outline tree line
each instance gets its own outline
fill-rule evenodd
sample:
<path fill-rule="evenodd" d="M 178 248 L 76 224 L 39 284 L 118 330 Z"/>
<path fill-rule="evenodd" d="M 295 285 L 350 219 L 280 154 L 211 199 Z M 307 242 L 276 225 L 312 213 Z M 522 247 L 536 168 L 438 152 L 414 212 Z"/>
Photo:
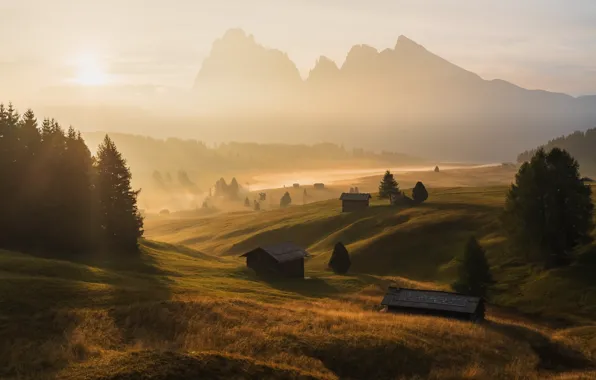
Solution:
<path fill-rule="evenodd" d="M 0 103 L 0 248 L 74 253 L 102 248 L 131 251 L 137 249 L 137 239 L 143 235 L 143 220 L 137 208 L 137 197 L 139 192 L 131 188 L 131 174 L 126 162 L 112 140 L 106 134 L 94 157 L 79 133 L 71 127 L 66 130 L 54 119 L 45 119 L 39 124 L 33 111 L 29 110 L 21 115 L 10 105 L 6 107 Z"/>
<path fill-rule="evenodd" d="M 554 147 L 550 149 L 540 148 L 519 158 L 525 160 L 520 167 L 513 183 L 506 194 L 505 203 L 500 219 L 502 230 L 507 239 L 508 251 L 528 262 L 536 264 L 548 269 L 571 264 L 576 259 L 578 250 L 593 240 L 594 220 L 594 210 L 590 180 L 580 175 L 580 167 L 578 161 L 566 150 Z M 493 281 L 485 250 L 473 235 L 467 243 L 462 253 L 458 258 L 458 277 L 453 286 L 456 291 L 477 296 L 485 296 Z M 428 192 L 419 181 L 412 191 L 412 199 L 407 198 L 400 189 L 393 175 L 388 170 L 379 185 L 379 198 L 390 198 L 397 195 L 413 204 L 420 203 L 428 198 Z M 589 131 L 582 135 L 584 139 L 593 138 L 594 133 Z"/>
<path fill-rule="evenodd" d="M 517 159 L 519 163 L 530 161 L 533 156 L 541 149 L 549 151 L 555 148 L 563 149 L 570 153 L 581 165 L 582 169 L 584 175 L 596 175 L 596 144 L 596 127 L 583 132 L 578 131 L 566 136 L 564 136 L 551 140 L 542 147 L 524 152 L 518 155 Z"/>

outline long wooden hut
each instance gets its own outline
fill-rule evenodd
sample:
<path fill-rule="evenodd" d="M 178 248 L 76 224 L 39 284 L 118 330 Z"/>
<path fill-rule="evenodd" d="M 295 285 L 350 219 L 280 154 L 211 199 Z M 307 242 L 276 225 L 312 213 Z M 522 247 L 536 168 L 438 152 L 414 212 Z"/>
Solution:
<path fill-rule="evenodd" d="M 474 321 L 480 321 L 484 319 L 485 313 L 485 309 L 484 300 L 480 297 L 469 296 L 457 293 L 440 291 L 424 290 L 390 287 L 381 304 L 386 307 L 386 312 L 398 312 L 412 314 L 430 315 Z"/>

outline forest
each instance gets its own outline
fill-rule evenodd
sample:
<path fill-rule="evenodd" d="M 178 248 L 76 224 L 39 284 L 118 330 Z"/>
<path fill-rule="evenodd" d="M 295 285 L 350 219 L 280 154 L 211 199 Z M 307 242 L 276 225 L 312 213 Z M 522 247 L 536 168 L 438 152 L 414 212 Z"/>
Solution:
<path fill-rule="evenodd" d="M 574 156 L 581 165 L 582 173 L 587 176 L 596 176 L 596 128 L 592 128 L 584 132 L 578 131 L 569 135 L 550 140 L 547 144 L 546 144 L 541 147 L 549 151 L 554 147 L 564 149 Z M 527 161 L 536 153 L 537 149 L 533 149 L 524 152 L 518 155 L 518 162 L 522 162 Z"/>
<path fill-rule="evenodd" d="M 98 249 L 104 247 L 125 251 L 135 251 L 139 237 L 143 235 L 143 221 L 136 204 L 138 192 L 131 188 L 131 174 L 125 160 L 112 140 L 106 135 L 93 157 L 79 132 L 71 127 L 66 130 L 54 119 L 45 119 L 39 124 L 33 110 L 28 110 L 22 116 L 10 105 L 6 107 L 0 104 L 0 211 L 0 248 L 50 252 L 71 253 Z"/>

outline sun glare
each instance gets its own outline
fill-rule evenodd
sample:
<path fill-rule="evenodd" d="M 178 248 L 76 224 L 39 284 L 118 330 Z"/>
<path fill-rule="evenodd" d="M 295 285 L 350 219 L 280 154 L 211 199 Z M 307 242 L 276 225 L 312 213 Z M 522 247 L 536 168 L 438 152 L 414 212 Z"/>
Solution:
<path fill-rule="evenodd" d="M 91 54 L 80 55 L 76 62 L 76 75 L 74 79 L 74 82 L 80 85 L 89 86 L 97 86 L 106 84 L 107 80 L 107 75 L 98 58 Z"/>

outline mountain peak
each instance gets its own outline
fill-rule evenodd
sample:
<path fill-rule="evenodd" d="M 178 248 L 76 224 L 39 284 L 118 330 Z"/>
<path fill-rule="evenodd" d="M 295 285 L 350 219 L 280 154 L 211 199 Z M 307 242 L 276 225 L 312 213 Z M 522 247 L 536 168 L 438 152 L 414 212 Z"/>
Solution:
<path fill-rule="evenodd" d="M 424 49 L 424 47 L 414 41 L 403 35 L 399 35 L 395 48 L 396 49 L 404 47 L 406 47 Z"/>
<path fill-rule="evenodd" d="M 308 82 L 316 82 L 320 81 L 324 82 L 329 80 L 333 80 L 339 76 L 339 69 L 337 65 L 334 61 L 329 58 L 325 56 L 320 56 L 315 65 L 313 69 L 311 69 L 308 78 Z"/>

